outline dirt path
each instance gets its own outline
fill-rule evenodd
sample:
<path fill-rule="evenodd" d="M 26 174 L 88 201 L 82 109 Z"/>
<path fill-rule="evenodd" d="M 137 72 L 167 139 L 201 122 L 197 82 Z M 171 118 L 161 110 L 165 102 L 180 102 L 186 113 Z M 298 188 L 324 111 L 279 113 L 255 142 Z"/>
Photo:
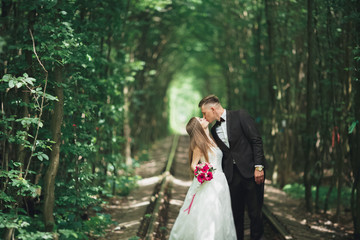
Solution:
<path fill-rule="evenodd" d="M 333 239 L 341 240 L 352 239 L 351 235 L 353 234 L 353 227 L 350 213 L 344 213 L 342 217 L 341 223 L 334 223 L 331 219 L 331 215 L 317 214 L 312 215 L 306 212 L 304 202 L 302 199 L 295 199 L 291 198 L 283 191 L 266 183 L 264 201 L 269 208 L 278 218 L 281 222 L 285 223 L 287 228 L 294 237 L 299 240 L 306 239 L 326 240 Z"/>
<path fill-rule="evenodd" d="M 114 197 L 110 199 L 108 204 L 104 208 L 105 212 L 111 215 L 113 220 L 117 222 L 117 225 L 112 225 L 107 231 L 107 235 L 100 240 L 126 240 L 131 238 L 136 239 L 136 234 L 145 211 L 150 202 L 150 198 L 153 192 L 153 189 L 160 179 L 160 176 L 167 160 L 168 154 L 169 154 L 172 142 L 172 137 L 168 137 L 155 143 L 149 151 L 149 161 L 142 163 L 140 167 L 136 169 L 136 174 L 142 178 L 138 183 L 139 186 L 128 195 L 130 196 L 122 197 Z"/>

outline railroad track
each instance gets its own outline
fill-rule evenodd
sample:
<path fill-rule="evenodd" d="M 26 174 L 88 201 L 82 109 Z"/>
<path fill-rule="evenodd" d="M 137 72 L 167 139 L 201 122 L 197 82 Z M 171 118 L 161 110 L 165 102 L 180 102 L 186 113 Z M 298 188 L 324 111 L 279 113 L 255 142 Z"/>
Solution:
<path fill-rule="evenodd" d="M 167 162 L 163 173 L 160 181 L 155 187 L 150 203 L 141 221 L 139 229 L 137 235 L 142 239 L 164 239 L 163 233 L 162 229 L 166 228 L 166 222 L 162 213 L 167 210 L 167 207 L 169 203 L 169 195 L 171 195 L 171 189 L 170 185 L 172 184 L 172 176 L 170 172 L 175 157 L 175 153 L 178 145 L 179 139 L 179 134 L 173 137 L 173 141 Z"/>
<path fill-rule="evenodd" d="M 187 151 L 189 142 L 187 136 L 180 136 L 176 135 L 173 139 L 171 148 L 165 165 L 159 180 L 158 184 L 155 185 L 150 202 L 141 220 L 137 235 L 140 239 L 144 239 L 148 240 L 153 239 L 168 239 L 171 228 L 176 218 L 183 201 L 188 188 L 191 182 L 190 175 L 188 170 L 188 162 Z M 269 209 L 265 204 L 263 210 L 265 229 L 265 235 L 267 239 L 276 240 L 285 240 L 295 239 L 290 233 L 287 228 Z M 249 234 L 250 236 L 249 230 L 245 230 L 245 239 L 250 239 Z M 249 229 L 249 220 L 245 219 L 245 229 Z"/>

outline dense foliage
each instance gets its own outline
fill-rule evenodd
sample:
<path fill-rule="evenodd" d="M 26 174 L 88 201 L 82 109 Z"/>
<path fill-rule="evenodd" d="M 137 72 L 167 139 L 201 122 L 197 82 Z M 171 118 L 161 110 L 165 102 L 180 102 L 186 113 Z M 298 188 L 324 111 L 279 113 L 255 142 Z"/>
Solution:
<path fill-rule="evenodd" d="M 360 129 L 360 106 L 359 55 L 360 17 L 358 1 L 298 0 L 283 1 L 275 0 L 215 0 L 211 1 L 191 0 L 102 0 L 68 0 L 1 0 L 0 51 L 0 85 L 1 107 L 0 132 L 0 233 L 4 239 L 44 239 L 48 238 L 83 239 L 99 236 L 111 221 L 99 208 L 105 196 L 111 194 L 127 194 L 136 184 L 133 168 L 142 159 L 146 158 L 146 144 L 169 134 L 169 106 L 177 107 L 170 103 L 169 88 L 192 84 L 185 93 L 177 92 L 177 97 L 196 105 L 199 97 L 211 93 L 217 94 L 227 109 L 245 108 L 255 117 L 262 130 L 268 162 L 267 177 L 280 186 L 299 180 L 303 185 L 308 210 L 327 210 L 328 197 L 336 192 L 337 218 L 348 204 L 342 205 L 342 188 L 351 189 L 351 204 L 356 234 L 360 234 Z M 177 118 L 184 118 L 183 107 L 174 113 Z M 310 192 L 315 185 L 315 200 Z M 174 84 L 171 79 L 180 79 Z"/>

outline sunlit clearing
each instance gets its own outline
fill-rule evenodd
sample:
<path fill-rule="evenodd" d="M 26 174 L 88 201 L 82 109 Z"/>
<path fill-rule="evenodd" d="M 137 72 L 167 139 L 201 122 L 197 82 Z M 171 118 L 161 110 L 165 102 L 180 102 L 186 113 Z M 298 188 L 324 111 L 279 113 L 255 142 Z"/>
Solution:
<path fill-rule="evenodd" d="M 195 80 L 190 76 L 184 76 L 179 74 L 175 76 L 175 78 L 170 85 L 168 92 L 170 120 L 170 128 L 173 133 L 186 134 L 185 128 L 187 123 L 192 116 L 196 116 L 201 117 L 201 112 L 198 107 L 198 103 L 201 99 L 200 93 L 195 89 L 193 84 Z"/>

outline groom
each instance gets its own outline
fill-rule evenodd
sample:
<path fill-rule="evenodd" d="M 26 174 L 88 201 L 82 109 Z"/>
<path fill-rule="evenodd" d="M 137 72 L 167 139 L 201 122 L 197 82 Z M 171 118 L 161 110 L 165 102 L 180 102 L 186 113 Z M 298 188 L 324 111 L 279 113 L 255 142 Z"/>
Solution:
<path fill-rule="evenodd" d="M 230 190 L 233 214 L 238 239 L 244 239 L 244 209 L 246 204 L 251 224 L 250 222 L 251 240 L 265 239 L 263 235 L 264 231 L 262 217 L 262 210 L 264 190 L 264 169 L 265 161 L 261 137 L 251 116 L 245 110 L 230 111 L 223 108 L 215 95 L 211 95 L 202 99 L 199 103 L 203 116 L 210 123 L 216 120 L 216 124 L 211 129 L 212 136 L 223 153 L 223 157 L 222 166 L 228 182 Z"/>

